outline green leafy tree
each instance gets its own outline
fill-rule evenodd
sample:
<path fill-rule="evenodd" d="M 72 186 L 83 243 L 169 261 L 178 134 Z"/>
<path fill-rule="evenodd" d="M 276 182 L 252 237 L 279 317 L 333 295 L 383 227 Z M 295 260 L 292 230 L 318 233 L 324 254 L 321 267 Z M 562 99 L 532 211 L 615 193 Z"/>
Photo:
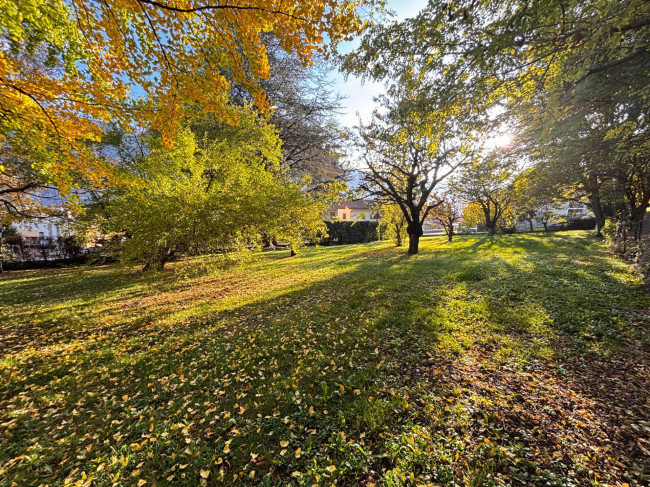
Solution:
<path fill-rule="evenodd" d="M 355 144 L 364 164 L 362 171 L 364 175 L 363 189 L 383 201 L 397 204 L 402 211 L 407 222 L 407 231 L 409 238 L 408 254 L 417 254 L 419 250 L 419 240 L 423 233 L 423 224 L 433 207 L 430 197 L 436 187 L 457 169 L 471 160 L 476 141 L 472 117 L 465 109 L 464 101 L 459 99 L 456 104 L 443 100 L 438 110 L 431 110 L 431 101 L 416 88 L 396 83 L 390 87 L 387 95 L 379 98 L 380 108 L 374 111 L 371 121 L 367 124 L 360 124 Z"/>
<path fill-rule="evenodd" d="M 638 230 L 650 196 L 646 183 L 649 85 L 646 77 L 650 64 L 650 2 L 639 0 L 612 2 L 608 0 L 492 1 L 459 0 L 452 2 L 431 2 L 414 18 L 375 27 L 366 32 L 359 49 L 345 59 L 344 68 L 376 79 L 390 77 L 408 81 L 410 72 L 418 71 L 424 87 L 444 74 L 451 94 L 461 93 L 483 112 L 500 103 L 510 109 L 508 113 L 531 135 L 529 149 L 533 160 L 547 168 L 556 176 L 556 195 L 586 201 L 596 217 L 596 233 L 600 234 L 608 210 L 629 228 Z"/>
<path fill-rule="evenodd" d="M 476 203 L 481 207 L 488 236 L 494 235 L 498 222 L 505 216 L 514 196 L 513 186 L 515 172 L 514 163 L 508 158 L 506 150 L 496 149 L 482 157 L 477 159 L 455 177 L 451 185 L 453 192 L 465 201 Z"/>
<path fill-rule="evenodd" d="M 399 205 L 393 203 L 389 203 L 380 206 L 379 211 L 382 223 L 386 226 L 386 233 L 389 238 L 392 239 L 396 247 L 402 247 L 404 241 L 407 237 L 407 221 Z"/>
<path fill-rule="evenodd" d="M 146 268 L 161 267 L 177 253 L 196 254 L 238 249 L 259 244 L 264 237 L 291 244 L 293 249 L 307 240 L 316 240 L 318 232 L 325 233 L 322 215 L 328 202 L 302 190 L 301 185 L 289 182 L 281 167 L 281 147 L 276 131 L 250 109 L 237 109 L 238 126 L 221 125 L 222 130 L 199 140 L 190 129 L 184 129 L 175 141 L 176 147 L 171 150 L 160 147 L 136 163 L 134 170 L 138 180 L 104 204 L 103 213 L 106 217 L 106 228 L 124 235 L 120 256 L 124 262 L 142 262 Z"/>

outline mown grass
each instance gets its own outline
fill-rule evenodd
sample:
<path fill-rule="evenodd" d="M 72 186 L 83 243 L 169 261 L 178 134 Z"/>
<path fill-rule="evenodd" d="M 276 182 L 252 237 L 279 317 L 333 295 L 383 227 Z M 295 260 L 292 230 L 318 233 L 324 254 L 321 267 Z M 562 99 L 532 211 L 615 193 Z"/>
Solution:
<path fill-rule="evenodd" d="M 164 273 L 145 274 L 112 266 L 12 273 L 0 277 L 0 485 L 473 485 L 644 485 L 649 478 L 648 455 L 648 325 L 650 300 L 639 277 L 586 233 L 461 238 L 449 245 L 441 238 L 424 239 L 419 256 L 410 257 L 386 243 L 311 249 L 292 259 L 284 253 L 265 253 L 228 269 L 211 267 L 209 259 L 175 263 Z"/>

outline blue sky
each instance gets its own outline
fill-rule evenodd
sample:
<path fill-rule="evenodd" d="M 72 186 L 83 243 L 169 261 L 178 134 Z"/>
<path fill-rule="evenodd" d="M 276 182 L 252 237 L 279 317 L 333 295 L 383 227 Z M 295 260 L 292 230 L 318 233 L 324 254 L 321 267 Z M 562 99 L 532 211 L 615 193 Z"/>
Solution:
<path fill-rule="evenodd" d="M 338 92 L 347 98 L 343 103 L 344 107 L 339 119 L 343 126 L 352 127 L 357 124 L 357 111 L 366 120 L 374 108 L 373 97 L 383 91 L 383 85 L 378 83 L 361 83 L 360 79 L 350 75 L 346 80 L 339 72 L 334 72 L 332 76 L 335 82 L 335 87 Z M 427 0 L 389 0 L 387 3 L 389 8 L 395 12 L 398 20 L 414 16 L 427 4 Z M 354 41 L 341 46 L 341 51 L 345 52 L 353 49 L 358 45 L 358 41 Z"/>

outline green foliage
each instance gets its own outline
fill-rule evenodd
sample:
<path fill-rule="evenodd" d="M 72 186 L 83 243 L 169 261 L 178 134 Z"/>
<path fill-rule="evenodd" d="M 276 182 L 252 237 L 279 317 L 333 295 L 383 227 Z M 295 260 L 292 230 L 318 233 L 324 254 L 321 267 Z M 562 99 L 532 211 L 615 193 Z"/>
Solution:
<path fill-rule="evenodd" d="M 588 202 L 597 219 L 596 233 L 600 232 L 607 216 L 613 216 L 638 238 L 641 218 L 650 204 L 650 165 L 648 158 L 650 140 L 648 127 L 650 51 L 647 46 L 650 35 L 650 3 L 643 0 L 610 1 L 606 0 L 532 1 L 508 0 L 504 2 L 459 0 L 452 2 L 431 2 L 414 18 L 375 26 L 366 32 L 359 49 L 346 57 L 344 64 L 346 70 L 374 79 L 391 79 L 413 88 L 423 100 L 430 99 L 432 108 L 441 100 L 461 98 L 478 114 L 506 112 L 495 121 L 496 127 L 505 122 L 519 129 L 525 157 L 544 169 L 549 191 L 555 197 L 565 196 Z"/>
<path fill-rule="evenodd" d="M 514 181 L 516 166 L 507 149 L 495 149 L 490 153 L 477 159 L 457 175 L 451 184 L 452 191 L 462 199 L 470 203 L 475 203 L 481 208 L 488 233 L 493 234 L 496 226 L 500 224 L 502 220 L 508 219 L 509 223 L 503 223 L 509 225 L 516 219 L 516 215 L 508 209 L 514 198 Z M 468 211 L 469 221 L 475 221 L 477 216 Z"/>
<path fill-rule="evenodd" d="M 385 202 L 399 207 L 406 221 L 406 230 L 409 237 L 408 254 L 417 254 L 419 239 L 423 234 L 423 225 L 429 213 L 433 208 L 430 198 L 435 188 L 454 171 L 470 161 L 477 140 L 473 128 L 476 124 L 465 111 L 462 103 L 443 102 L 432 108 L 430 101 L 415 88 L 393 83 L 385 96 L 380 97 L 381 109 L 376 109 L 369 124 L 360 123 L 355 141 L 365 166 L 363 170 L 363 189 Z"/>
<path fill-rule="evenodd" d="M 374 242 L 379 240 L 379 222 L 375 221 L 326 221 L 328 237 L 323 240 L 323 245 L 333 245 L 350 244 Z"/>
<path fill-rule="evenodd" d="M 407 222 L 401 209 L 397 204 L 383 204 L 379 211 L 381 215 L 381 221 L 385 228 L 385 236 L 393 241 L 397 247 L 401 247 L 408 236 L 406 229 Z"/>
<path fill-rule="evenodd" d="M 126 236 L 120 250 L 123 262 L 143 262 L 147 266 L 160 266 L 178 253 L 195 254 L 234 250 L 259 245 L 263 239 L 288 243 L 298 247 L 306 240 L 316 240 L 316 234 L 325 230 L 321 216 L 327 201 L 303 191 L 300 185 L 289 181 L 280 169 L 280 143 L 275 131 L 251 110 L 239 109 L 237 126 L 220 124 L 205 126 L 203 139 L 198 139 L 187 129 L 180 134 L 173 150 L 158 148 L 136 164 L 135 170 L 140 180 L 107 204 L 105 210 L 107 228 Z"/>

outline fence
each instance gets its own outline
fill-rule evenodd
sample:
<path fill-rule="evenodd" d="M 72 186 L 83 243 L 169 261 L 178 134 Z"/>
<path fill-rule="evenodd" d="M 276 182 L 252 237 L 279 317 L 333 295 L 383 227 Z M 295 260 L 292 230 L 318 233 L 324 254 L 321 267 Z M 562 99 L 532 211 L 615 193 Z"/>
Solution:
<path fill-rule="evenodd" d="M 4 262 L 24 262 L 45 261 L 75 258 L 83 255 L 83 248 L 71 237 L 24 237 L 17 235 L 4 238 L 2 247 L 0 250 Z"/>

